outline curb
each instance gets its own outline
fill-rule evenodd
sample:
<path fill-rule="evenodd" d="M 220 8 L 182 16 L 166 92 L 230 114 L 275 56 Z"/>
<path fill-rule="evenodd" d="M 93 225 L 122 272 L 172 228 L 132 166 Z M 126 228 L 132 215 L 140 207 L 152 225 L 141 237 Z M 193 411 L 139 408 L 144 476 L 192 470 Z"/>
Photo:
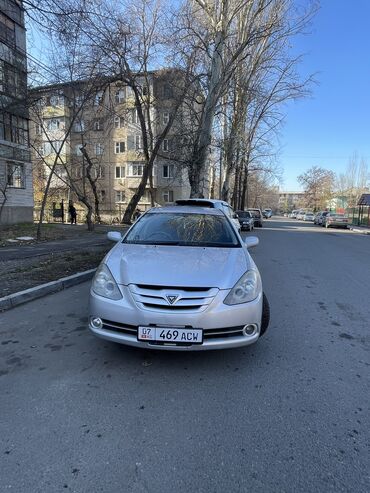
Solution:
<path fill-rule="evenodd" d="M 362 233 L 360 234 L 370 235 L 370 230 L 368 230 L 360 229 L 355 227 L 353 228 L 354 227 L 350 228 L 350 230 L 356 233 Z"/>
<path fill-rule="evenodd" d="M 53 281 L 16 293 L 0 298 L 0 312 L 7 310 L 36 299 L 68 288 L 86 281 L 92 279 L 96 269 L 93 269 L 79 273 Z"/>

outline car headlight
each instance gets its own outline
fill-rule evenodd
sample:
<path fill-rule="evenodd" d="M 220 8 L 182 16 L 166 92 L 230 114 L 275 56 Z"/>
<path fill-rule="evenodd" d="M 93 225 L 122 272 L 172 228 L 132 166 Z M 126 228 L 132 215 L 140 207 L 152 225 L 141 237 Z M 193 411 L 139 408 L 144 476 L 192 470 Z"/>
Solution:
<path fill-rule="evenodd" d="M 93 279 L 92 284 L 92 290 L 98 295 L 110 299 L 114 300 L 118 300 L 122 298 L 121 293 L 108 267 L 102 262 L 98 268 Z"/>
<path fill-rule="evenodd" d="M 258 271 L 253 269 L 248 271 L 242 276 L 229 293 L 225 298 L 224 303 L 228 305 L 233 305 L 245 303 L 252 301 L 257 298 L 261 290 L 261 281 L 260 276 Z"/>

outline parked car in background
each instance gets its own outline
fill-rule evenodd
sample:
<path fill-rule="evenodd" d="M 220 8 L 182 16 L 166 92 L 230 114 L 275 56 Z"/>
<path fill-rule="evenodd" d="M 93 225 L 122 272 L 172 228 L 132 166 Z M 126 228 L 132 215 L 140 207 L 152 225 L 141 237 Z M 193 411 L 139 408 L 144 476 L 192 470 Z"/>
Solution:
<path fill-rule="evenodd" d="M 343 214 L 337 213 L 333 213 L 329 212 L 325 217 L 325 226 L 326 228 L 333 227 L 339 227 L 347 229 L 349 220 L 347 216 Z"/>
<path fill-rule="evenodd" d="M 266 210 L 265 208 L 262 212 L 264 218 L 271 218 L 272 216 L 272 209 L 268 208 Z"/>
<path fill-rule="evenodd" d="M 330 212 L 328 211 L 321 211 L 317 213 L 314 220 L 314 224 L 322 226 L 324 226 L 325 216 Z"/>
<path fill-rule="evenodd" d="M 241 229 L 242 230 L 252 231 L 254 228 L 254 219 L 250 211 L 242 211 L 240 210 L 236 212 L 237 214 Z"/>
<path fill-rule="evenodd" d="M 251 214 L 254 220 L 254 226 L 261 227 L 263 227 L 263 217 L 261 209 L 253 208 L 248 208 L 247 211 L 249 211 Z"/>
<path fill-rule="evenodd" d="M 297 213 L 300 211 L 296 210 L 293 210 L 290 215 L 289 217 L 295 219 L 296 219 Z"/>
<path fill-rule="evenodd" d="M 296 216 L 296 219 L 300 220 L 304 220 L 303 219 L 305 212 L 304 210 L 299 210 Z"/>
<path fill-rule="evenodd" d="M 161 208 L 153 208 L 141 216 L 122 238 L 119 232 L 108 232 L 108 239 L 118 242 L 106 256 L 98 268 L 91 285 L 90 300 L 89 328 L 97 336 L 110 341 L 148 349 L 181 350 L 185 351 L 234 348 L 255 343 L 267 328 L 269 320 L 269 307 L 267 299 L 263 292 L 260 274 L 247 249 L 258 244 L 258 238 L 247 236 L 243 241 L 223 212 L 216 208 L 205 208 L 190 206 L 170 206 Z"/>
<path fill-rule="evenodd" d="M 221 200 L 211 199 L 200 199 L 194 198 L 192 199 L 180 199 L 176 201 L 176 205 L 186 206 L 184 205 L 192 206 L 196 206 L 208 208 L 215 208 L 221 210 L 230 220 L 239 233 L 241 228 L 237 215 L 230 205 L 226 202 Z"/>
<path fill-rule="evenodd" d="M 306 221 L 314 221 L 314 216 L 313 212 L 307 211 L 303 216 L 303 220 Z"/>

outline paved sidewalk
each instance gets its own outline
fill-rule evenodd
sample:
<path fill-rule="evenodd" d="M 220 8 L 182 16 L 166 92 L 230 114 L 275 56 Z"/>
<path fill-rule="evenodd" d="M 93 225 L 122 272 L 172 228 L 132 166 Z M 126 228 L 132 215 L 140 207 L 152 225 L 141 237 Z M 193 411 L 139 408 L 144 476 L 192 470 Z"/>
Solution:
<path fill-rule="evenodd" d="M 365 227 L 361 226 L 351 225 L 350 228 L 353 232 L 365 234 L 369 235 L 370 233 L 370 229 L 369 227 Z"/>

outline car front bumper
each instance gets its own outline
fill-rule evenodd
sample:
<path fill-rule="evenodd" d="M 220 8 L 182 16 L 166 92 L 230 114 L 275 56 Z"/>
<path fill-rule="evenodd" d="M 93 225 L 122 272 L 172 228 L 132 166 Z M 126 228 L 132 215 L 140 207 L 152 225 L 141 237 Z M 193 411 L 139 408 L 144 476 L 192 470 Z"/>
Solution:
<path fill-rule="evenodd" d="M 91 290 L 90 295 L 90 309 L 89 328 L 98 337 L 114 342 L 137 347 L 152 349 L 186 351 L 197 351 L 215 349 L 235 348 L 252 344 L 258 340 L 260 334 L 262 311 L 262 291 L 254 301 L 244 304 L 229 306 L 222 303 L 230 290 L 220 290 L 211 303 L 204 311 L 185 312 L 165 310 L 161 311 L 138 308 L 132 297 L 129 289 L 125 286 L 120 286 L 124 298 L 116 302 L 99 296 Z M 146 342 L 137 340 L 137 330 L 139 326 L 178 327 L 203 329 L 203 344 L 178 345 L 171 343 Z M 255 325 L 255 331 L 254 335 L 248 335 L 244 330 L 245 325 Z M 99 318 L 103 321 L 101 328 L 94 327 L 91 322 L 92 318 Z"/>

